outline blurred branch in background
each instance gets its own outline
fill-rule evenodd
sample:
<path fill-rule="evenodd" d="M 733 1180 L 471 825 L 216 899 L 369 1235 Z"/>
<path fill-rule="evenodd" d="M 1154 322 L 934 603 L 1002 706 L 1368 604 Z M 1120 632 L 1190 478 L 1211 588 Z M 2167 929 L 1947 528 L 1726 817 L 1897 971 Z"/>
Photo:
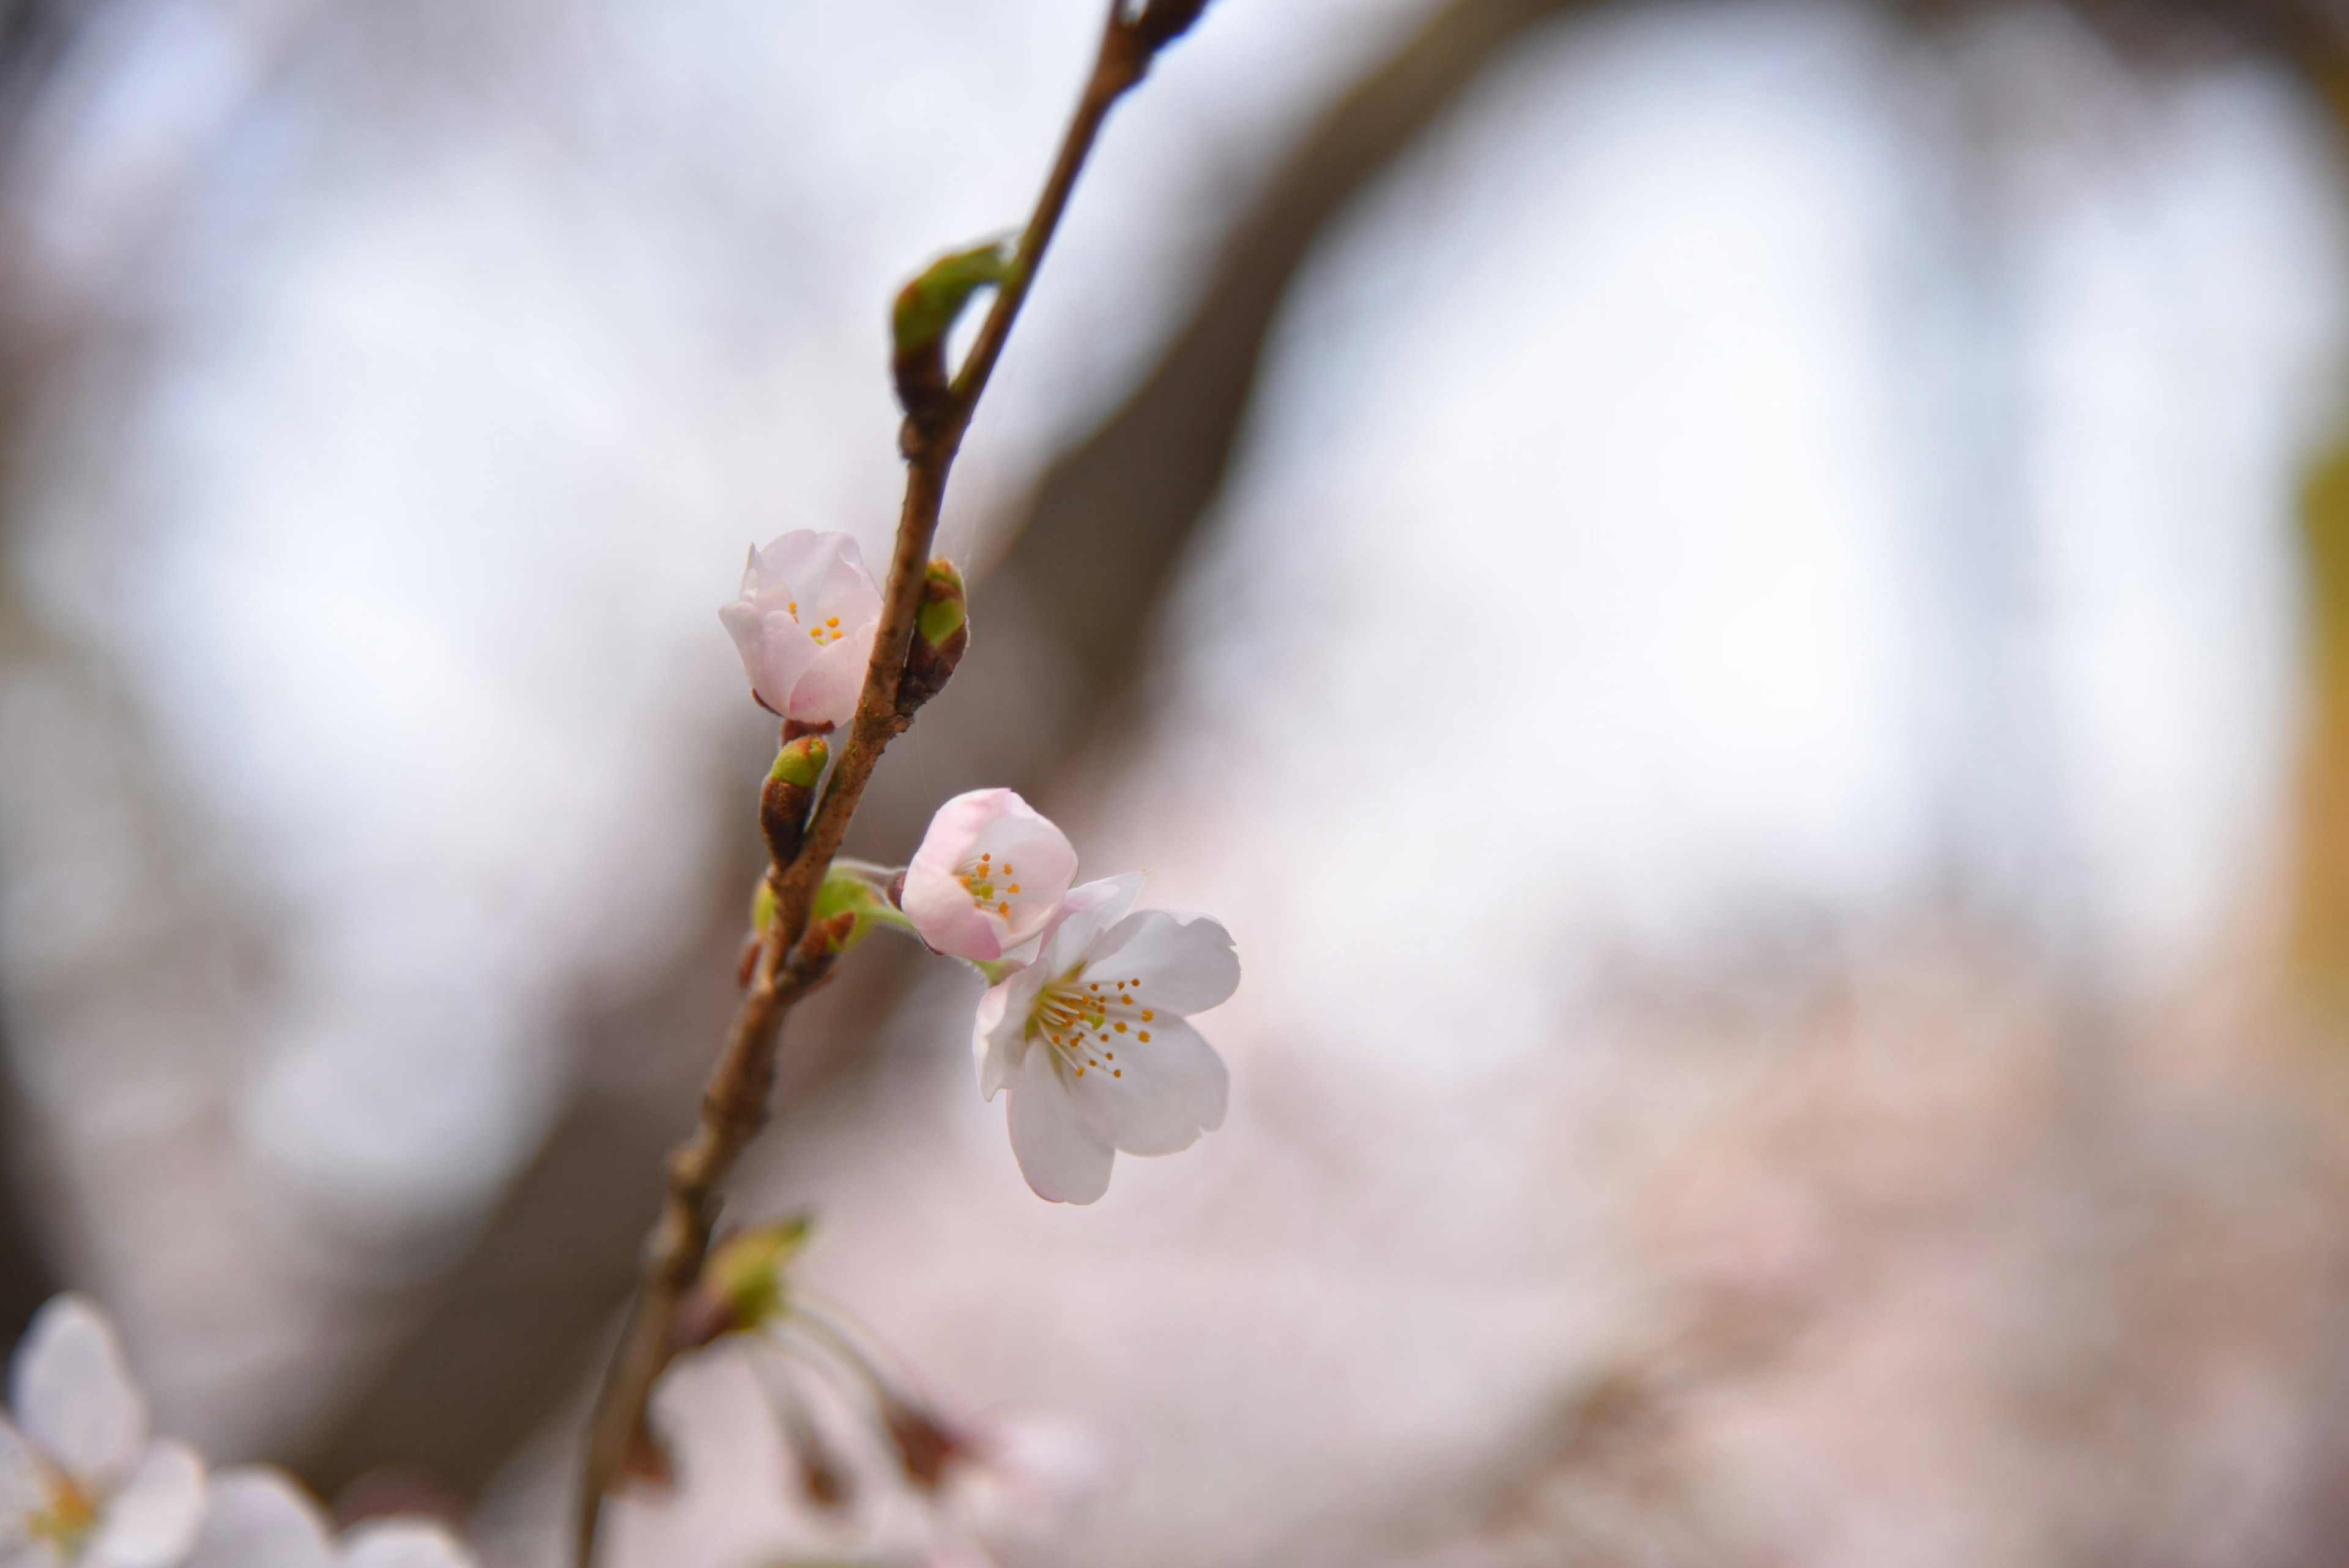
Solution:
<path fill-rule="evenodd" d="M 1028 612 L 1018 630 L 994 617 L 976 642 L 954 700 L 904 743 L 922 766 L 877 780 L 856 843 L 874 854 L 909 842 L 936 794 L 1006 779 L 1045 800 L 1057 764 L 1117 739 L 1120 701 L 1145 645 L 1131 630 L 1150 621 L 1225 477 L 1269 330 L 1299 267 L 1334 217 L 1433 124 L 1494 61 L 1538 26 L 1590 8 L 1583 0 L 1454 0 L 1362 79 L 1294 148 L 1226 242 L 1213 279 L 1152 370 L 1119 409 L 1042 475 L 980 597 L 1015 594 Z M 576 1024 L 584 1069 L 574 1106 L 418 1325 L 306 1464 L 310 1478 L 330 1491 L 374 1463 L 417 1463 L 474 1490 L 574 1387 L 626 1284 L 648 1201 L 627 1198 L 689 1115 L 698 1043 L 722 1015 L 727 1000 L 715 981 L 734 952 L 751 872 L 747 847 L 741 864 L 712 869 L 709 923 L 655 984 Z M 901 981 L 901 955 L 868 953 L 809 1019 L 783 1098 L 806 1116 L 825 1084 L 874 1070 L 874 1037 Z M 2323 6 L 2087 6 L 2091 18 L 2125 30 L 2190 21 L 2265 43 L 2284 36 L 2302 45 L 2338 36 Z M 999 679 L 1000 661 L 1050 664 L 1067 687 L 1052 708 L 1010 708 L 1016 682 Z M 2349 801 L 2349 789 L 2316 785 L 2312 804 Z M 729 758 L 726 789 L 762 759 Z M 2327 814 L 2311 820 L 2312 845 L 2323 841 Z"/>
<path fill-rule="evenodd" d="M 24 244 L 26 126 L 75 36 L 104 6 L 65 0 L 7 0 L 0 5 L 0 663 L 17 665 L 56 654 L 51 633 L 37 625 L 13 582 L 10 518 L 22 486 L 15 482 L 26 432 L 26 421 L 46 368 L 53 359 L 57 323 L 43 319 L 31 296 Z M 10 1043 L 7 977 L 0 974 L 0 1335 L 13 1344 L 33 1312 L 61 1282 L 48 1247 L 53 1238 L 35 1216 L 57 1222 L 60 1207 L 44 1144 L 18 1083 L 18 1059 Z M 0 850 L 0 899 L 14 868 Z"/>

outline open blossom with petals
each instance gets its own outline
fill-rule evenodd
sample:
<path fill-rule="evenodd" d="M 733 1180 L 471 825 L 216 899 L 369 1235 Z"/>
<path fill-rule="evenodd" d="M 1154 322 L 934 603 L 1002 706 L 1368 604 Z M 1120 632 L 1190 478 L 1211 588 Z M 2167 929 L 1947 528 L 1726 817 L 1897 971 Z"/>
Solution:
<path fill-rule="evenodd" d="M 978 962 L 1022 958 L 1061 907 L 1076 868 L 1077 856 L 1066 835 L 1009 789 L 973 791 L 953 798 L 938 810 L 906 871 L 901 908 L 923 939 L 938 951 Z"/>
<path fill-rule="evenodd" d="M 1000 1088 L 1010 1090 L 1009 1137 L 1023 1174 L 1038 1195 L 1055 1201 L 1091 1203 L 1106 1190 L 1115 1150 L 1149 1156 L 1180 1151 L 1224 1120 L 1229 1082 L 1225 1064 L 1186 1018 L 1229 998 L 1238 983 L 1239 966 L 1227 931 L 1211 918 L 1159 909 L 1129 912 L 1143 880 L 1139 873 L 1081 885 L 1070 892 L 1034 962 L 1000 981 L 980 1001 L 973 1041 L 982 1093 L 990 1101 Z"/>
<path fill-rule="evenodd" d="M 786 534 L 749 555 L 739 599 L 721 607 L 720 618 L 737 648 L 758 700 L 771 711 L 812 727 L 844 725 L 854 714 L 882 607 L 881 593 L 864 566 L 854 539 L 846 534 L 802 530 Z"/>
<path fill-rule="evenodd" d="M 150 1442 L 146 1399 L 130 1377 L 113 1325 L 93 1303 L 71 1293 L 53 1298 L 37 1314 L 13 1358 L 10 1381 L 11 1420 L 0 1420 L 0 1568 L 173 1568 L 186 1553 L 205 1510 L 205 1484 L 202 1463 L 191 1449 L 172 1442 Z"/>
<path fill-rule="evenodd" d="M 476 1559 L 437 1521 L 413 1518 L 369 1520 L 330 1540 L 326 1521 L 316 1507 L 286 1475 L 264 1465 L 225 1469 L 213 1477 L 212 1498 L 198 1543 L 184 1568 L 475 1568 Z"/>

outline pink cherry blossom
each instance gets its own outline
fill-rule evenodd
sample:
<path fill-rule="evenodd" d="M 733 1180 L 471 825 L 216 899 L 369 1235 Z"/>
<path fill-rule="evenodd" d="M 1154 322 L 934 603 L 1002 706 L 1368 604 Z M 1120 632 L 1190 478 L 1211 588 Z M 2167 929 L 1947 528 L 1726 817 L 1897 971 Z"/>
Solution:
<path fill-rule="evenodd" d="M 1015 961 L 1026 955 L 1059 909 L 1075 872 L 1077 856 L 1066 835 L 1009 789 L 967 792 L 939 808 L 906 871 L 901 907 L 925 941 L 940 952 L 980 962 Z"/>
<path fill-rule="evenodd" d="M 1143 878 L 1136 873 L 1080 886 L 1070 892 L 1034 962 L 997 982 L 979 1002 L 973 1041 L 982 1094 L 1009 1090 L 1009 1132 L 1021 1171 L 1039 1196 L 1056 1201 L 1090 1204 L 1105 1192 L 1115 1151 L 1154 1156 L 1179 1151 L 1223 1123 L 1228 1090 L 1227 1069 L 1186 1017 L 1228 999 L 1239 981 L 1239 965 L 1226 928 L 1207 917 L 1158 909 L 1129 912 Z"/>
<path fill-rule="evenodd" d="M 476 1558 L 437 1521 L 418 1518 L 367 1520 L 333 1540 L 322 1512 L 285 1473 L 266 1466 L 243 1466 L 220 1472 L 214 1479 L 212 1501 L 200 1539 L 183 1568 L 477 1568 Z"/>
<path fill-rule="evenodd" d="M 0 1419 L 0 1563 L 13 1568 L 174 1568 L 194 1539 L 206 1503 L 202 1464 L 192 1450 L 175 1442 L 150 1441 L 148 1405 L 129 1374 L 112 1324 L 93 1303 L 71 1293 L 51 1299 L 37 1314 L 14 1355 L 10 1379 L 11 1419 Z"/>
<path fill-rule="evenodd" d="M 854 712 L 882 606 L 881 594 L 864 565 L 855 540 L 844 533 L 801 530 L 786 534 L 749 556 L 738 600 L 720 607 L 720 619 L 733 639 L 758 701 L 771 711 L 813 727 L 844 725 Z"/>

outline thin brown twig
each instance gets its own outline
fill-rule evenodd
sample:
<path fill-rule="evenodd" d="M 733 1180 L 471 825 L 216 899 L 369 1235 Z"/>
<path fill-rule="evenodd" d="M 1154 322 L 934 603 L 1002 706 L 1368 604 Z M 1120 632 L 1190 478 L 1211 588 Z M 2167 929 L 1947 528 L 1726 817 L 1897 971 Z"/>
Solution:
<path fill-rule="evenodd" d="M 912 721 L 898 701 L 947 483 L 960 445 L 1102 126 L 1117 100 L 1145 76 L 1155 50 L 1182 31 L 1203 7 L 1199 0 L 1160 0 L 1130 17 L 1124 0 L 1112 0 L 1096 60 L 1039 200 L 964 365 L 936 404 L 908 408 L 901 442 L 909 468 L 887 587 L 860 701 L 828 785 L 793 856 L 770 864 L 773 909 L 748 988 L 703 1095 L 699 1127 L 669 1158 L 664 1210 L 648 1241 L 636 1296 L 590 1417 L 576 1521 L 579 1568 L 593 1564 L 604 1498 L 621 1475 L 656 1382 L 675 1354 L 673 1327 L 679 1302 L 700 1274 L 717 1216 L 717 1190 L 769 1119 L 782 1024 L 793 1004 L 829 977 L 833 958 L 824 931 L 809 929 L 813 900 L 881 753 Z"/>

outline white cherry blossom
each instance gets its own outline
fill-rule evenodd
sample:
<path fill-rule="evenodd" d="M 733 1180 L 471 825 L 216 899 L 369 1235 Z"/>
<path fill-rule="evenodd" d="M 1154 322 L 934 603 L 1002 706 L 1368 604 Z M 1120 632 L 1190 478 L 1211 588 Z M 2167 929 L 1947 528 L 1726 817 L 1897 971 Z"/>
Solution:
<path fill-rule="evenodd" d="M 37 1314 L 13 1357 L 9 1391 L 11 1419 L 0 1420 L 0 1568 L 173 1568 L 194 1539 L 204 1509 L 205 1483 L 202 1462 L 192 1449 L 174 1442 L 150 1441 L 147 1401 L 132 1379 L 111 1321 L 88 1299 L 70 1293 L 52 1299 Z"/>
<path fill-rule="evenodd" d="M 1160 909 L 1129 912 L 1143 879 L 1136 873 L 1080 886 L 1070 892 L 1034 962 L 999 981 L 979 1002 L 973 1041 L 981 1090 L 988 1099 L 1008 1089 L 1009 1137 L 1022 1173 L 1038 1195 L 1054 1201 L 1091 1203 L 1105 1192 L 1115 1151 L 1154 1156 L 1183 1150 L 1224 1119 L 1229 1082 L 1224 1063 L 1186 1018 L 1228 999 L 1239 981 L 1239 965 L 1226 929 L 1207 917 Z"/>
<path fill-rule="evenodd" d="M 1029 955 L 1067 894 L 1078 863 L 1075 850 L 1062 831 L 1009 789 L 977 790 L 952 798 L 937 811 L 905 874 L 901 907 L 925 941 L 940 952 L 979 962 L 1015 961 Z"/>
<path fill-rule="evenodd" d="M 749 554 L 738 600 L 721 607 L 719 618 L 734 640 L 758 701 L 778 714 L 813 727 L 844 725 L 854 714 L 883 604 L 880 592 L 863 563 L 855 539 L 843 533 L 802 530 L 788 533 Z"/>
<path fill-rule="evenodd" d="M 246 1466 L 221 1471 L 213 1477 L 212 1499 L 200 1539 L 183 1568 L 476 1568 L 476 1558 L 439 1522 L 412 1517 L 366 1521 L 334 1539 L 321 1511 L 289 1477 L 268 1466 Z"/>

